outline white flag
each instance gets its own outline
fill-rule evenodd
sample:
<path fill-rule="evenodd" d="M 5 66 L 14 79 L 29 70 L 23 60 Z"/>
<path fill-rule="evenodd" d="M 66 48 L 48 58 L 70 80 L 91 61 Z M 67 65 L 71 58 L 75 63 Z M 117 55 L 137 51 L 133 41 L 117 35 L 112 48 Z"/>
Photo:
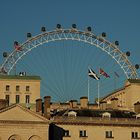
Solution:
<path fill-rule="evenodd" d="M 88 75 L 93 78 L 97 80 L 100 80 L 100 76 L 99 78 L 98 75 L 91 69 L 89 69 Z"/>

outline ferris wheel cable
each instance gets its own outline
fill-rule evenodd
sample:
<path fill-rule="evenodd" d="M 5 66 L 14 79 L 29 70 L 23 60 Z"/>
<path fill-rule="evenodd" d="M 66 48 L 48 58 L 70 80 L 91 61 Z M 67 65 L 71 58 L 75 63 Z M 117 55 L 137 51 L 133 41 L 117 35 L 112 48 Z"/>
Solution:
<path fill-rule="evenodd" d="M 67 69 L 66 58 L 65 60 L 66 56 L 66 52 L 67 46 L 66 47 L 63 40 L 62 45 L 63 49 L 65 45 L 64 53 L 63 56 L 64 56 L 63 63 L 64 77 L 64 84 L 65 82 L 64 86 L 64 90 L 67 94 Z M 66 69 L 65 67 L 66 65 Z"/>
<path fill-rule="evenodd" d="M 58 85 L 54 87 L 57 89 L 58 95 L 61 95 L 62 93 L 63 92 L 59 90 L 61 90 L 61 87 L 60 89 Z M 43 59 L 42 57 L 42 60 L 46 60 L 45 59 L 46 55 L 42 55 L 45 56 Z M 53 73 L 56 74 L 57 74 L 57 72 Z M 56 69 L 57 68 L 53 69 L 56 70 Z M 50 62 L 49 60 L 48 62 Z M 44 51 L 43 50 L 43 52 L 44 52 Z M 53 56 L 52 55 L 52 57 L 53 57 Z M 43 61 L 43 63 L 44 63 L 44 62 Z M 46 70 L 47 72 L 47 69 Z M 55 75 L 54 74 L 54 76 L 55 76 Z"/>
<path fill-rule="evenodd" d="M 60 84 L 61 83 L 63 85 L 63 88 L 60 86 L 62 91 L 61 93 L 63 98 L 64 97 L 64 93 L 65 93 L 65 88 L 64 88 L 64 79 L 62 78 L 62 76 L 60 77 L 60 79 L 59 79 L 60 81 L 58 81 L 58 84 Z M 62 65 L 62 61 L 57 61 L 57 64 L 58 64 L 58 68 L 56 69 L 57 71 L 56 72 L 57 74 L 59 74 L 60 68 L 62 70 L 62 72 L 64 74 L 64 72 L 63 72 L 63 65 Z M 59 57 L 58 57 L 59 52 L 57 52 L 58 50 L 56 50 L 57 60 Z M 62 42 L 59 42 L 59 47 L 62 47 Z M 60 81 L 62 81 L 60 82 Z M 63 84 L 62 83 L 63 83 Z"/>
<path fill-rule="evenodd" d="M 43 86 L 47 89 L 49 89 L 45 87 L 47 86 L 42 83 L 41 86 L 43 87 Z M 28 67 L 27 66 L 27 68 L 28 68 Z M 43 88 L 43 89 L 44 89 L 45 88 Z M 55 93 L 55 92 L 54 91 L 54 93 Z M 57 96 L 58 96 L 58 95 L 57 94 Z"/>
<path fill-rule="evenodd" d="M 64 48 L 65 48 L 65 55 L 67 55 L 68 58 L 70 57 L 71 58 L 72 54 L 70 50 L 68 47 L 69 47 L 66 41 L 63 45 Z M 74 82 L 71 83 L 71 87 L 70 90 L 71 90 L 71 93 L 72 93 L 73 86 L 74 84 L 72 83 L 77 82 L 77 78 L 76 77 L 73 77 L 75 79 Z M 69 80 L 68 78 L 69 78 L 69 74 L 68 73 L 66 73 L 66 77 L 67 79 L 66 79 L 67 83 L 66 83 L 66 86 L 68 86 Z M 74 63 L 72 62 L 73 65 L 77 65 L 77 58 Z M 68 59 L 69 62 L 68 62 L 68 64 L 71 63 L 71 59 Z M 67 66 L 66 71 L 67 71 L 68 68 L 69 68 L 69 66 Z M 72 72 L 75 73 L 73 70 L 75 70 L 75 69 L 72 69 Z M 74 98 L 74 95 L 72 94 L 71 95 L 73 95 L 72 98 Z M 74 46 L 77 47 L 77 44 Z M 64 47 L 65 45 L 66 47 Z M 66 57 L 66 56 L 63 56 Z M 72 45 L 73 46 L 73 45 Z M 66 62 L 65 62 L 66 63 Z M 74 66 L 75 67 L 75 66 Z M 67 80 L 68 80 L 68 81 Z"/>
<path fill-rule="evenodd" d="M 43 81 L 42 80 L 42 85 L 44 85 L 45 89 L 48 90 L 49 88 L 49 90 L 52 94 L 52 95 L 57 97 L 58 99 L 58 97 L 61 98 L 62 98 L 61 94 L 58 94 L 58 92 L 56 88 L 54 87 L 52 88 L 49 86 Z M 53 92 L 52 93 L 52 91 L 53 91 Z M 48 92 L 47 91 L 47 93 L 48 93 Z M 44 93 L 43 92 L 43 94 L 44 94 Z"/>
<path fill-rule="evenodd" d="M 46 86 L 46 84 L 44 84 L 45 86 L 43 87 L 47 88 L 44 90 L 49 91 L 50 94 L 51 92 L 51 96 L 54 98 L 55 97 L 58 99 L 62 99 L 62 98 L 61 94 L 58 94 L 57 90 L 54 88 L 49 87 L 51 86 Z M 48 92 L 47 91 L 47 93 L 48 93 Z"/>
<path fill-rule="evenodd" d="M 107 61 L 106 60 L 106 62 L 107 62 Z M 96 62 L 95 61 L 95 63 L 96 63 Z M 105 63 L 104 62 L 104 64 L 105 64 Z M 102 66 L 103 66 L 103 65 L 102 64 Z"/>
<path fill-rule="evenodd" d="M 88 65 L 86 69 L 86 74 L 85 71 L 82 71 L 83 67 L 82 65 L 79 65 L 79 67 L 78 67 L 81 71 L 78 73 L 78 76 L 79 76 L 79 81 L 78 81 L 78 79 L 75 80 L 77 82 L 74 82 L 73 91 L 77 90 L 78 87 L 81 87 L 81 85 L 83 82 L 84 79 L 83 79 L 83 75 L 86 75 L 86 81 L 88 76 Z M 82 57 L 81 60 L 82 63 L 85 63 L 86 59 L 85 59 L 86 57 Z M 74 77 L 77 78 L 77 77 Z M 80 66 L 82 66 L 80 67 Z M 80 82 L 79 82 L 80 81 Z"/>
<path fill-rule="evenodd" d="M 62 59 L 62 61 L 60 60 L 60 61 L 57 61 L 60 64 L 58 66 L 60 70 L 60 66 L 61 66 L 61 70 L 62 70 L 63 76 L 65 74 L 65 72 L 63 67 L 64 67 L 64 64 L 63 64 L 65 60 L 65 58 L 64 59 Z M 62 94 L 63 94 L 63 98 L 65 96 L 66 88 L 65 86 L 66 84 L 65 84 L 65 79 L 61 77 L 61 83 L 63 83 L 63 88 L 62 88 L 63 93 Z M 59 43 L 59 47 L 62 47 L 63 48 L 63 41 Z M 60 58 L 58 57 L 59 55 L 58 54 L 59 54 L 59 52 L 57 53 L 57 57 Z M 59 70 L 56 72 L 59 73 Z M 65 53 L 63 54 L 64 55 Z M 60 82 L 59 83 L 60 84 Z M 58 51 L 58 50 L 57 50 Z M 65 75 L 66 76 L 66 75 Z M 61 87 L 61 86 L 60 87 Z"/>
<path fill-rule="evenodd" d="M 27 69 L 31 67 L 27 66 L 26 69 Z M 30 72 L 31 74 L 33 73 L 31 72 Z M 46 87 L 46 86 L 47 85 L 43 86 Z M 55 93 L 54 91 L 55 95 L 57 92 Z M 43 83 L 42 86 L 44 85 Z M 24 63 L 23 62 L 23 64 L 24 64 Z M 25 65 L 24 66 L 25 68 Z M 57 95 L 58 97 L 58 94 Z M 60 93 L 60 95 L 61 95 L 61 94 Z"/>
<path fill-rule="evenodd" d="M 42 87 L 44 85 L 45 88 L 46 86 L 42 81 Z M 27 66 L 26 69 L 27 69 L 31 67 Z M 55 91 L 54 93 L 56 94 Z M 23 64 L 24 64 L 24 63 L 23 62 Z M 25 68 L 25 65 L 24 66 Z M 30 70 L 31 69 L 29 69 L 29 70 Z M 31 73 L 32 73 L 32 72 L 31 71 Z M 58 94 L 57 95 L 58 97 Z M 61 95 L 61 94 L 60 93 L 60 95 Z"/>
<path fill-rule="evenodd" d="M 72 53 L 74 52 L 70 51 L 72 50 L 67 47 L 67 54 L 68 58 L 71 58 L 67 60 L 69 61 L 68 65 L 70 63 L 71 64 L 73 68 L 70 67 L 70 64 L 67 68 L 67 69 L 71 69 L 72 74 L 70 73 L 67 73 L 67 74 L 67 78 L 68 82 L 67 80 L 68 85 L 71 84 L 70 91 L 71 93 L 75 93 L 73 91 L 75 85 L 78 81 L 77 77 L 75 76 L 74 76 L 76 73 L 76 67 L 78 66 L 78 62 L 77 64 L 78 60 L 77 56 L 76 58 L 77 59 L 72 59 L 73 56 L 75 58 L 75 54 L 73 55 Z M 76 46 L 77 48 L 77 44 L 78 46 L 77 42 L 71 42 L 71 45 L 69 46 L 74 46 L 76 49 L 75 50 L 76 52 L 77 50 Z M 70 97 L 72 99 L 76 98 L 75 97 L 74 95 L 76 94 L 71 94 Z M 72 81 L 71 79 L 72 82 L 70 82 L 70 80 L 71 78 L 72 77 Z M 72 76 L 69 76 L 68 75 L 69 75 Z M 79 67 L 78 68 L 79 70 Z"/>
<path fill-rule="evenodd" d="M 59 92 L 61 92 L 59 88 L 56 84 L 55 87 L 59 90 L 56 91 L 59 93 Z M 55 72 L 53 74 L 54 77 L 56 77 L 56 75 L 55 74 L 58 74 Z M 48 62 L 50 62 L 48 58 Z M 56 81 L 54 83 L 56 83 Z M 56 68 L 54 69 L 55 70 Z M 51 64 L 50 64 L 51 65 Z M 52 66 L 51 66 L 52 67 Z M 62 94 L 62 93 L 61 94 Z"/>
<path fill-rule="evenodd" d="M 64 85 L 63 83 L 64 87 L 63 85 L 64 93 L 64 95 L 66 91 L 67 93 L 67 90 L 68 82 L 67 84 L 68 80 L 67 77 L 68 79 L 68 75 L 67 68 L 68 70 L 67 64 L 70 64 L 66 62 L 66 56 L 68 53 L 67 50 L 68 52 L 68 47 L 66 43 L 65 45 L 63 41 L 62 40 L 62 44 L 61 44 L 63 49 L 65 50 L 64 51 L 63 58 L 61 62 L 63 63 L 62 66 L 63 68 L 62 69 L 65 76 L 64 75 L 63 81 Z M 67 60 L 68 62 L 69 60 L 70 59 Z M 66 47 L 64 47 L 64 46 L 65 46 Z M 67 56 L 67 57 L 68 57 L 69 56 Z"/>
<path fill-rule="evenodd" d="M 58 99 L 62 99 L 59 95 L 58 97 L 55 91 L 56 90 L 51 89 L 53 88 L 47 87 L 47 90 L 45 91 L 48 91 L 52 93 L 51 95 L 52 97 L 53 99 L 57 99 L 58 102 Z M 54 96 L 52 96 L 52 95 L 53 95 Z"/>
<path fill-rule="evenodd" d="M 80 86 L 83 81 L 82 77 L 84 76 L 82 75 L 85 75 L 84 71 L 80 71 L 80 73 L 78 73 L 79 77 L 79 81 L 77 81 L 77 76 L 76 78 L 75 76 L 76 80 L 73 80 L 77 82 L 74 82 L 74 85 L 72 89 L 73 89 L 72 92 L 75 92 L 76 91 L 79 86 L 80 88 Z M 80 62 L 84 63 L 85 63 L 86 59 L 86 57 L 84 57 L 86 54 L 84 54 L 82 58 L 81 57 L 81 61 Z M 83 66 L 79 64 L 78 68 L 81 70 L 83 69 Z M 86 73 L 88 77 L 88 65 L 87 67 L 87 72 Z M 80 83 L 78 82 L 81 81 Z M 79 44 L 78 43 L 78 45 L 79 45 Z M 83 46 L 82 45 L 82 47 L 83 47 Z M 77 64 L 76 63 L 76 65 L 77 65 Z M 80 68 L 80 66 L 81 66 L 81 67 Z M 77 92 L 78 92 L 78 91 L 77 90 Z M 79 63 L 79 62 L 78 62 L 78 63 Z"/>
<path fill-rule="evenodd" d="M 83 56 L 81 62 L 85 63 L 88 60 L 86 58 L 88 58 L 88 57 L 86 57 L 87 54 L 83 54 Z M 90 46 L 84 43 L 84 44 L 83 43 L 81 47 L 84 47 L 84 48 L 88 46 L 89 48 Z M 93 55 L 90 54 L 91 51 L 88 54 L 89 57 L 91 55 L 91 58 L 93 58 Z M 80 74 L 82 78 L 82 75 L 84 75 L 85 73 L 80 72 Z M 88 75 L 88 66 L 87 66 L 87 75 Z M 73 84 L 76 85 L 75 88 L 79 85 Z M 94 55 L 95 58 L 95 55 Z M 81 45 L 81 44 L 80 44 Z M 87 46 L 86 45 L 87 45 Z M 97 49 L 96 49 L 97 50 Z M 97 54 L 97 53 L 96 53 Z M 84 56 L 85 56 L 85 57 Z M 91 60 L 91 59 L 90 59 Z"/>
<path fill-rule="evenodd" d="M 74 59 L 73 66 L 73 72 L 74 74 L 77 73 L 77 69 L 76 68 L 77 66 L 79 70 L 78 71 L 82 69 L 81 68 L 80 66 L 82 66 L 78 63 L 82 62 L 82 60 L 84 59 L 80 58 L 82 59 L 80 62 L 77 54 L 76 59 Z M 73 77 L 74 79 L 73 80 L 72 89 L 71 87 L 72 91 L 70 92 L 73 92 L 75 88 L 76 86 L 77 88 L 77 85 L 79 82 L 77 78 L 77 75 Z M 73 42 L 75 43 L 76 51 L 77 51 L 77 47 L 79 47 L 79 42 Z M 81 73 L 82 72 L 78 73 L 80 75 Z M 73 45 L 72 44 L 72 46 L 73 46 Z M 78 53 L 79 52 L 77 52 L 77 53 Z M 84 63 L 84 62 L 83 61 L 83 63 Z M 81 76 L 79 76 L 79 77 L 80 77 Z"/>

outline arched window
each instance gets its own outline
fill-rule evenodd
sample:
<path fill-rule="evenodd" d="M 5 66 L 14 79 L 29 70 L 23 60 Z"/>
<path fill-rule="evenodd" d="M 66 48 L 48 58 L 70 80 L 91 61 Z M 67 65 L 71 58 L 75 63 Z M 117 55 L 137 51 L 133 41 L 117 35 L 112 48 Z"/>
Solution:
<path fill-rule="evenodd" d="M 39 136 L 35 135 L 34 135 L 30 137 L 29 140 L 42 140 Z"/>
<path fill-rule="evenodd" d="M 10 136 L 8 140 L 21 140 L 20 136 L 19 135 L 15 135 L 15 134 L 11 136 Z"/>

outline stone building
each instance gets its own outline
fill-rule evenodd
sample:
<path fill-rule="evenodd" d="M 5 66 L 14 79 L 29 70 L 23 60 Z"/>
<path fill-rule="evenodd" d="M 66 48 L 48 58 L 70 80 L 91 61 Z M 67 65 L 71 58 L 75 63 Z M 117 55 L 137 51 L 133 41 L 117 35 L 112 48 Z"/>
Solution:
<path fill-rule="evenodd" d="M 45 118 L 30 110 L 18 104 L 14 104 L 0 111 L 0 140 L 48 140 L 48 139 L 49 121 Z"/>
<path fill-rule="evenodd" d="M 121 88 L 115 91 L 110 94 L 109 94 L 100 100 L 100 105 L 101 109 L 105 109 L 110 108 L 122 110 L 129 110 L 134 111 L 134 104 L 140 101 L 140 79 L 128 79 L 125 83 L 123 88 Z"/>
<path fill-rule="evenodd" d="M 0 115 L 0 140 L 83 140 L 81 139 L 91 140 L 95 139 L 102 140 L 120 140 L 124 139 L 129 140 L 136 140 L 140 139 L 140 80 L 127 80 L 123 88 L 119 89 L 103 98 L 100 101 L 100 109 L 97 104 L 89 104 L 87 97 L 81 97 L 79 101 L 75 100 L 72 100 L 66 103 L 53 103 L 50 96 L 45 96 L 43 100 L 40 97 L 40 77 L 36 76 L 28 76 L 24 75 L 20 76 L 12 76 L 0 75 Z M 31 106 L 36 104 L 36 108 L 33 112 L 27 105 Z M 25 98 L 27 94 L 30 98 Z"/>
<path fill-rule="evenodd" d="M 9 103 L 9 105 L 14 103 L 25 104 L 35 104 L 36 99 L 40 98 L 40 82 L 41 78 L 39 76 L 35 76 L 19 75 L 0 75 L 0 99 L 7 99 Z"/>
<path fill-rule="evenodd" d="M 58 113 L 53 119 L 53 123 L 59 127 L 64 129 L 65 131 L 64 135 L 63 140 L 80 140 L 84 139 L 89 140 L 97 139 L 102 140 L 121 140 L 125 139 L 130 140 L 138 140 L 140 137 L 140 120 L 136 118 L 135 114 L 134 112 L 118 110 L 101 110 L 79 109 L 71 109 L 69 110 L 64 110 Z"/>

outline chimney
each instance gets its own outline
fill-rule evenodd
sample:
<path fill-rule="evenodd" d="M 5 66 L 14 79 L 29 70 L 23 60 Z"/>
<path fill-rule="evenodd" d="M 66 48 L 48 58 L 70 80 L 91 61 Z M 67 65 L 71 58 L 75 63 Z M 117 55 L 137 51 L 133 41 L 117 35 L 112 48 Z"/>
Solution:
<path fill-rule="evenodd" d="M 73 103 L 71 99 L 69 102 L 70 108 L 73 108 Z"/>
<path fill-rule="evenodd" d="M 44 99 L 44 117 L 47 117 L 45 118 L 50 119 L 51 115 L 50 114 L 50 103 L 51 97 L 49 96 L 45 96 Z"/>
<path fill-rule="evenodd" d="M 136 114 L 139 114 L 140 112 L 140 102 L 139 101 L 135 103 L 134 106 L 134 110 Z"/>
<path fill-rule="evenodd" d="M 117 109 L 118 107 L 118 98 L 112 98 L 111 101 L 111 105 L 112 109 Z"/>
<path fill-rule="evenodd" d="M 70 100 L 69 104 L 70 102 L 70 108 L 76 108 L 77 106 L 77 100 Z"/>
<path fill-rule="evenodd" d="M 42 99 L 40 98 L 38 99 L 36 99 L 36 112 L 42 113 Z"/>
<path fill-rule="evenodd" d="M 73 100 L 73 108 L 76 108 L 77 106 L 77 100 Z"/>
<path fill-rule="evenodd" d="M 4 99 L 0 99 L 0 110 L 5 108 L 9 106 L 9 104 L 8 100 Z"/>
<path fill-rule="evenodd" d="M 100 108 L 101 110 L 105 110 L 107 107 L 107 102 L 106 101 L 102 101 L 101 103 L 100 101 Z"/>
<path fill-rule="evenodd" d="M 88 108 L 88 98 L 86 97 L 81 97 L 80 100 L 80 104 L 82 109 L 84 109 Z"/>

